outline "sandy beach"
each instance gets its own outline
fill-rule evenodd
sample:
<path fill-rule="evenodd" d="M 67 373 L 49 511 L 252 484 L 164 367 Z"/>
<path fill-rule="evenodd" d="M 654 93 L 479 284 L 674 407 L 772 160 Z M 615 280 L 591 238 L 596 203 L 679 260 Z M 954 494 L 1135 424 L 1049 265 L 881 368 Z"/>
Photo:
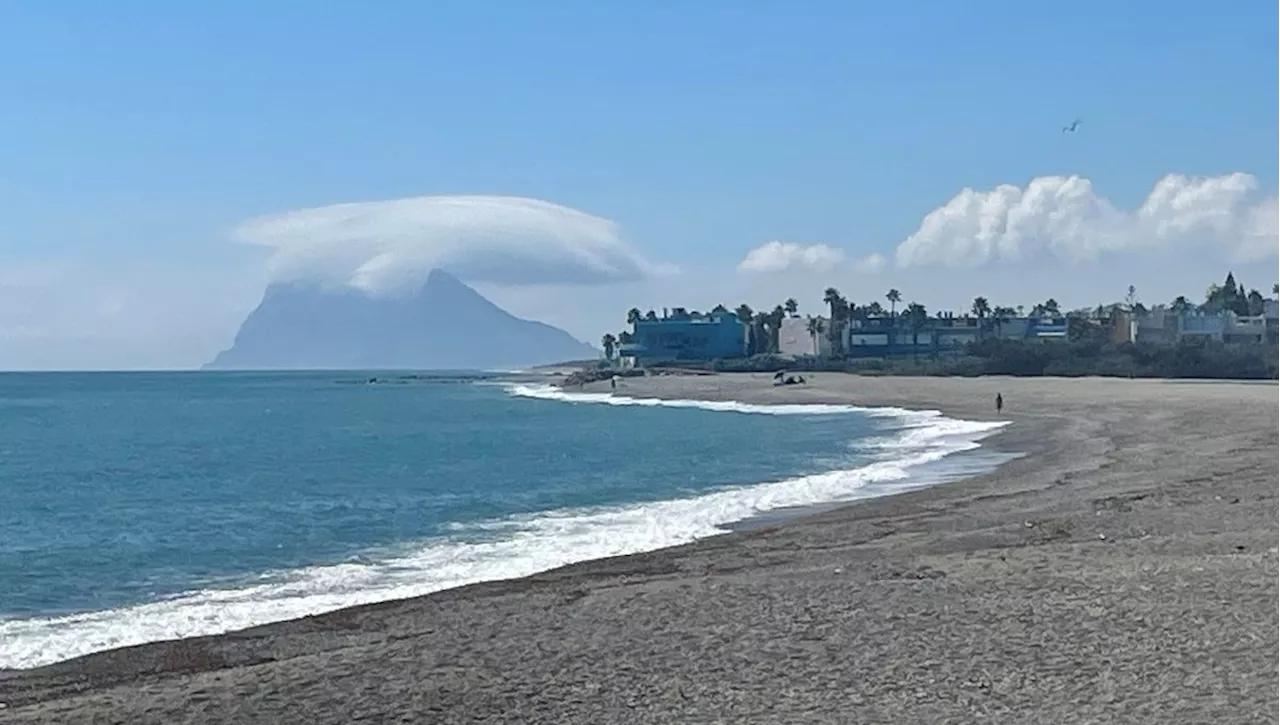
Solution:
<path fill-rule="evenodd" d="M 1028 454 L 990 474 L 646 554 L 582 563 L 525 579 L 483 584 L 224 635 L 110 651 L 35 670 L 0 674 L 1 723 L 557 723 L 1055 723 L 1277 723 L 1277 385 L 1126 380 L 868 378 L 815 373 L 804 386 L 773 388 L 767 375 L 626 379 L 619 395 L 768 403 L 845 403 L 927 409 L 974 420 L 995 420 L 994 396 L 1003 393 L 1009 427 L 985 445 Z"/>

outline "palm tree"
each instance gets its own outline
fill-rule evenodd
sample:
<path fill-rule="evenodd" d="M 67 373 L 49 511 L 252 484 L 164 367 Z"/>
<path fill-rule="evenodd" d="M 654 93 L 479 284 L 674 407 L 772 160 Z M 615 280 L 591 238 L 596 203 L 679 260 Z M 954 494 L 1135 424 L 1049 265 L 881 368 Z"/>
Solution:
<path fill-rule="evenodd" d="M 754 316 L 751 329 L 752 353 L 757 354 L 768 352 L 769 344 L 769 337 L 767 333 L 770 317 L 769 313 L 757 312 Z"/>
<path fill-rule="evenodd" d="M 655 321 L 658 319 L 655 310 L 648 310 L 643 317 L 647 321 Z"/>
<path fill-rule="evenodd" d="M 619 345 L 626 345 L 632 343 L 634 339 L 633 334 L 629 331 L 624 330 L 618 334 L 617 341 Z"/>
<path fill-rule="evenodd" d="M 1003 323 L 1017 316 L 1017 310 L 1011 307 L 1003 306 L 996 306 L 992 312 L 993 321 L 999 333 L 1002 333 Z"/>
<path fill-rule="evenodd" d="M 1179 315 L 1183 315 L 1193 310 L 1195 306 L 1185 296 L 1180 295 L 1174 299 L 1170 305 L 1170 310 Z"/>
<path fill-rule="evenodd" d="M 627 324 L 633 325 L 638 321 L 642 319 L 642 312 L 637 308 L 633 307 L 628 311 L 626 320 Z"/>
<path fill-rule="evenodd" d="M 896 289 L 891 288 L 886 294 L 886 298 L 890 304 L 890 316 L 892 317 L 896 316 L 896 304 L 901 301 L 901 293 Z"/>
<path fill-rule="evenodd" d="M 821 318 L 817 317 L 809 317 L 806 327 L 807 331 L 810 335 L 813 346 L 813 354 L 818 355 L 818 346 L 817 341 L 818 337 L 824 333 L 824 326 Z"/>
<path fill-rule="evenodd" d="M 798 311 L 798 302 L 793 298 L 789 298 L 783 303 L 783 308 L 788 315 L 796 315 Z"/>
<path fill-rule="evenodd" d="M 1280 294 L 1280 283 L 1273 283 L 1273 287 L 1272 292 L 1274 294 Z"/>
<path fill-rule="evenodd" d="M 979 324 L 979 339 L 981 339 L 985 330 L 987 317 L 991 312 L 991 307 L 988 301 L 985 297 L 979 296 L 973 300 L 971 309 L 974 315 L 978 318 Z"/>
<path fill-rule="evenodd" d="M 926 308 L 918 303 L 912 302 L 908 306 L 905 312 L 912 330 L 913 350 L 913 359 L 917 357 L 918 345 L 918 334 L 920 330 L 928 322 L 928 314 Z"/>
<path fill-rule="evenodd" d="M 775 353 L 780 352 L 780 329 L 784 320 L 788 315 L 784 306 L 775 306 L 775 308 L 769 313 L 767 322 L 769 327 L 770 351 Z"/>
<path fill-rule="evenodd" d="M 1265 301 L 1261 293 L 1255 289 L 1250 291 L 1246 298 L 1248 306 L 1248 311 L 1249 315 L 1254 316 L 1263 314 L 1265 307 Z"/>
<path fill-rule="evenodd" d="M 987 299 L 980 296 L 973 300 L 971 309 L 974 315 L 980 320 L 985 319 L 992 309 Z"/>
<path fill-rule="evenodd" d="M 836 288 L 830 287 L 824 291 L 823 301 L 830 306 L 830 326 L 827 330 L 833 353 L 838 353 L 840 349 L 838 338 L 840 327 L 839 323 L 842 318 L 847 307 L 847 303 Z"/>
<path fill-rule="evenodd" d="M 1053 316 L 1058 316 L 1061 314 L 1059 304 L 1055 299 L 1050 298 L 1043 303 L 1046 314 Z"/>
<path fill-rule="evenodd" d="M 614 355 L 618 341 L 616 337 L 611 333 L 607 333 L 601 338 L 601 342 L 607 360 L 612 361 L 614 357 Z"/>
<path fill-rule="evenodd" d="M 837 316 L 837 309 L 839 305 L 843 304 L 843 298 L 837 289 L 833 287 L 829 287 L 824 291 L 823 302 L 829 306 L 831 319 L 834 320 Z"/>
<path fill-rule="evenodd" d="M 755 323 L 755 311 L 748 305 L 743 303 L 734 310 L 734 313 L 737 318 L 747 329 L 747 340 L 748 354 L 753 353 L 756 344 Z"/>
<path fill-rule="evenodd" d="M 866 316 L 871 317 L 878 317 L 884 315 L 883 307 L 876 301 L 874 301 L 862 308 Z"/>

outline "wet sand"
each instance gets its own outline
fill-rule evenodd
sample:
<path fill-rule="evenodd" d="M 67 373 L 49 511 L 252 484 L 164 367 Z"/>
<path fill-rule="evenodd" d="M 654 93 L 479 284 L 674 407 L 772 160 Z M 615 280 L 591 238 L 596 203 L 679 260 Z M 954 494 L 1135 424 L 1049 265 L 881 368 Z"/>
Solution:
<path fill-rule="evenodd" d="M 827 402 L 937 409 L 961 418 L 992 419 L 994 394 L 1003 392 L 1012 426 L 988 445 L 1029 454 L 986 475 L 647 554 L 579 564 L 526 579 L 475 585 L 422 598 L 367 606 L 233 634 L 117 650 L 30 671 L 0 675 L 2 723 L 896 723 L 1264 723 L 1277 721 L 1277 389 L 1274 384 L 1032 379 L 915 379 L 812 375 L 809 385 L 772 389 L 768 375 L 626 379 L 619 394 L 767 402 Z"/>

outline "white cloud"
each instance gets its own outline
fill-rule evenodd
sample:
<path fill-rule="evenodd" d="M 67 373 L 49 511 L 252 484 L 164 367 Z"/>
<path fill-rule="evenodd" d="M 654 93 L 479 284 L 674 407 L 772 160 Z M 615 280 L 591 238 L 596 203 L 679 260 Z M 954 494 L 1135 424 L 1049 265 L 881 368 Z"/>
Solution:
<path fill-rule="evenodd" d="M 860 274 L 875 274 L 885 267 L 887 260 L 881 253 L 872 253 L 865 256 L 849 260 L 842 249 L 823 244 L 805 245 L 787 242 L 771 241 L 749 251 L 738 265 L 739 272 L 754 274 L 771 274 L 805 272 L 818 273 L 847 270 Z"/>
<path fill-rule="evenodd" d="M 1280 204 L 1274 195 L 1254 207 L 1250 213 L 1245 232 L 1234 257 L 1247 261 L 1262 260 L 1277 254 L 1277 239 L 1280 239 Z"/>
<path fill-rule="evenodd" d="M 443 268 L 467 280 L 507 285 L 554 284 L 584 285 L 637 280 L 661 271 L 621 240 L 615 223 L 574 209 L 534 199 L 494 196 L 428 196 L 385 201 L 343 204 L 281 213 L 247 221 L 234 230 L 238 240 L 272 249 L 269 267 L 273 280 L 302 279 L 353 286 L 374 294 L 393 293 L 415 288 L 432 268 Z"/>
<path fill-rule="evenodd" d="M 1034 179 L 1023 189 L 1007 184 L 985 192 L 966 189 L 925 217 L 919 228 L 896 248 L 896 262 L 901 267 L 928 265 L 975 266 L 998 260 L 1034 259 L 1045 255 L 1072 262 L 1096 260 L 1105 253 L 1161 248 L 1168 249 L 1210 245 L 1226 250 L 1228 259 L 1247 262 L 1278 254 L 1276 197 L 1259 194 L 1257 180 L 1249 174 L 1237 173 L 1219 177 L 1197 178 L 1174 174 L 1163 177 L 1137 211 L 1121 211 L 1096 193 L 1088 178 L 1051 176 Z"/>
<path fill-rule="evenodd" d="M 861 274 L 874 274 L 883 270 L 887 263 L 885 256 L 879 253 L 872 253 L 852 262 L 851 266 L 853 270 Z"/>
<path fill-rule="evenodd" d="M 789 242 L 771 241 L 749 251 L 738 266 L 739 271 L 751 273 L 775 273 L 798 270 L 821 271 L 832 269 L 844 261 L 845 255 L 842 250 L 823 244 L 805 245 Z"/>

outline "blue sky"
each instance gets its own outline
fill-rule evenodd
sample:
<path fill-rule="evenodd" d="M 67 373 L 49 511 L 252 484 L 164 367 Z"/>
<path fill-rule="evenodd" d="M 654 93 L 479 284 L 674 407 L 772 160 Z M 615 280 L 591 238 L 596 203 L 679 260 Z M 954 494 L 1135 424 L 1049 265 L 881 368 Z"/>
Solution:
<path fill-rule="evenodd" d="M 228 233 L 248 217 L 338 203 L 448 194 L 513 195 L 547 200 L 616 222 L 623 239 L 647 258 L 691 270 L 724 270 L 723 294 L 762 295 L 785 280 L 739 282 L 733 269 L 748 250 L 767 241 L 834 245 L 853 258 L 892 250 L 961 190 L 1027 185 L 1035 177 L 1081 175 L 1116 208 L 1132 210 L 1171 172 L 1197 178 L 1249 173 L 1263 196 L 1275 194 L 1277 162 L 1277 9 L 1265 2 L 881 3 L 833 2 L 498 2 L 306 3 L 11 2 L 0 5 L 0 298 L 0 364 L 51 366 L 188 365 L 225 343 L 264 285 L 264 250 L 231 243 Z M 604 305 L 604 290 L 491 290 L 517 312 L 548 315 L 586 339 L 598 337 L 613 310 L 571 315 L 565 307 Z M 60 301 L 130 279 L 109 324 L 77 318 L 74 305 L 45 320 L 33 308 L 14 313 L 16 276 L 32 286 L 31 268 L 47 273 L 46 296 Z M 194 288 L 218 303 L 182 298 L 179 322 L 129 310 Z M 1249 259 L 1266 288 L 1276 273 L 1275 255 Z M 886 283 L 910 287 L 912 270 L 898 269 Z M 647 292 L 656 298 L 680 289 L 669 280 Z M 1085 121 L 1076 135 L 1059 132 L 1075 116 Z M 956 304 L 975 292 L 956 289 Z"/>

